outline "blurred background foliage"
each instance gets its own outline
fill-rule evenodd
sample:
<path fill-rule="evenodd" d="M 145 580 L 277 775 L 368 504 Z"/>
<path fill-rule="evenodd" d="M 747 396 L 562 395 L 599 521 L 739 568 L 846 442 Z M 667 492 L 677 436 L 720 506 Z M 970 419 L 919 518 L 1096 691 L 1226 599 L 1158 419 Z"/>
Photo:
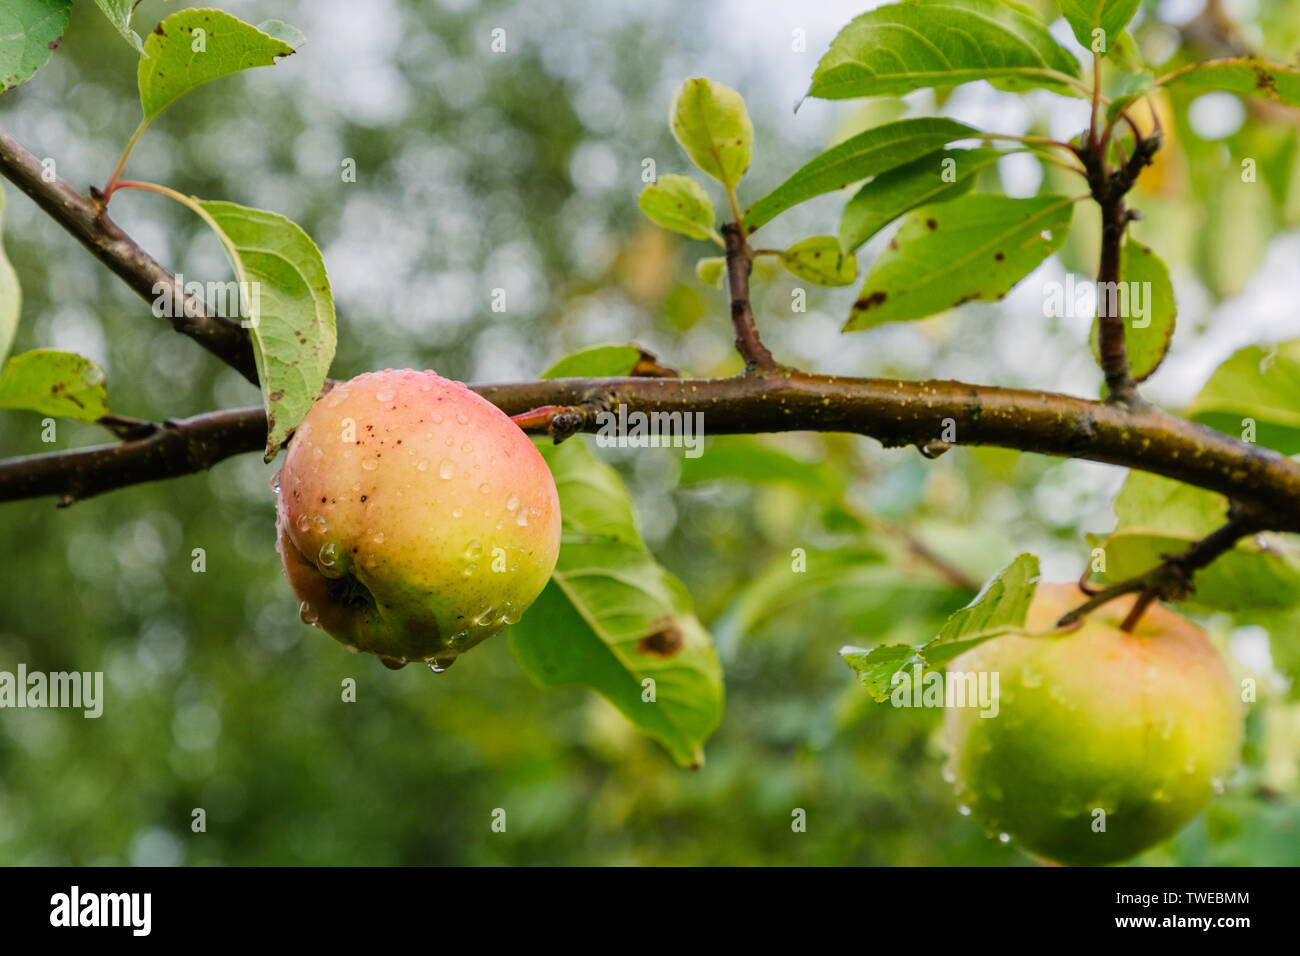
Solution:
<path fill-rule="evenodd" d="M 1121 469 L 961 446 L 934 462 L 848 435 L 716 439 L 693 461 L 676 450 L 601 451 L 633 488 L 647 542 L 691 590 L 724 658 L 728 705 L 701 772 L 682 771 L 598 698 L 578 690 L 541 691 L 522 676 L 500 636 L 439 677 L 420 667 L 392 673 L 302 624 L 274 550 L 272 472 L 256 455 L 223 463 L 208 474 L 121 491 L 58 511 L 50 501 L 0 504 L 0 670 L 104 670 L 107 700 L 99 720 L 60 710 L 0 712 L 0 864 L 1031 864 L 960 815 L 939 771 L 938 713 L 874 705 L 835 651 L 842 645 L 925 639 L 972 595 L 911 553 L 900 527 L 978 582 L 1022 549 L 1041 554 L 1047 578 L 1075 578 L 1089 555 L 1088 535 L 1110 532 Z M 672 90 L 687 75 L 709 75 L 743 92 L 757 126 L 756 160 L 741 195 L 751 201 L 830 142 L 903 112 L 944 112 L 993 130 L 1072 137 L 1086 122 L 1086 107 L 1045 93 L 1015 98 L 980 84 L 888 103 L 792 105 L 802 94 L 820 51 L 863 4 L 741 3 L 419 0 L 227 0 L 222 7 L 250 22 L 279 17 L 302 28 L 310 43 L 278 66 L 211 83 L 165 114 L 136 149 L 127 173 L 200 195 L 278 210 L 302 224 L 324 249 L 341 317 L 336 377 L 409 364 L 472 382 L 533 378 L 561 356 L 591 344 L 635 340 L 681 370 L 712 376 L 736 371 L 724 295 L 693 278 L 693 260 L 714 250 L 664 234 L 636 211 L 644 158 L 662 173 L 688 171 L 665 122 Z M 1149 392 L 1172 406 L 1187 402 L 1234 348 L 1297 335 L 1294 289 L 1300 281 L 1297 115 L 1220 95 L 1163 97 L 1169 149 L 1139 185 L 1137 235 L 1171 263 L 1181 311 L 1172 353 Z M 1069 245 L 1000 304 L 974 304 L 937 319 L 840 336 L 854 289 L 808 289 L 808 312 L 792 314 L 792 277 L 758 271 L 755 307 L 768 342 L 783 361 L 857 375 L 949 377 L 1096 394 L 1101 382 L 1086 345 L 1089 317 L 1043 318 L 1042 283 L 1095 268 L 1095 228 L 1082 208 Z M 15 351 L 43 345 L 85 353 L 106 367 L 113 410 L 155 420 L 258 401 L 255 390 L 167 327 L 24 197 L 7 185 L 6 244 L 26 295 Z M 1139 863 L 1288 864 L 1300 859 L 1296 618 L 1279 613 L 1242 620 L 1201 615 L 1239 674 L 1257 679 L 1244 768 L 1206 813 Z M 34 80 L 0 99 L 0 122 L 79 189 L 103 182 L 138 118 L 133 54 L 88 0 L 77 0 L 65 42 Z M 1249 0 L 1207 8 L 1198 0 L 1146 4 L 1134 34 L 1153 64 L 1203 58 L 1235 43 L 1290 63 L 1300 42 L 1298 0 Z M 220 248 L 185 211 L 152 195 L 120 193 L 113 214 L 159 260 L 193 280 L 227 277 Z M 835 196 L 796 208 L 771 227 L 773 243 L 836 230 Z M 1062 186 L 1031 158 L 999 163 L 1003 187 L 1016 196 Z M 37 415 L 0 412 L 4 454 L 44 451 Z M 105 440 L 96 429 L 60 422 L 58 448 Z M 140 33 L 182 4 L 143 0 L 135 17 Z M 1260 185 L 1240 183 L 1241 158 L 1259 158 Z M 794 548 L 807 551 L 809 574 L 789 574 Z M 507 54 L 488 51 L 494 27 L 506 29 Z M 507 289 L 507 312 L 490 311 L 491 289 Z M 493 809 L 507 809 L 508 832 L 491 832 Z M 343 679 L 357 680 L 357 703 L 340 701 Z M 794 808 L 807 811 L 807 833 L 791 832 Z M 202 807 L 208 831 L 191 832 L 191 810 Z M 206 573 L 191 571 L 193 548 L 205 549 Z M 356 160 L 356 183 L 339 176 L 345 158 Z"/>

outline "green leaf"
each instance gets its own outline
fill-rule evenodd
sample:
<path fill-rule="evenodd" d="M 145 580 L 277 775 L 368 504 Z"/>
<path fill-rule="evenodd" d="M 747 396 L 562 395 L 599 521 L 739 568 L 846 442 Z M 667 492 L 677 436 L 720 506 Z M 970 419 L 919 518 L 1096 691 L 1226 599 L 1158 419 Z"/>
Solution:
<path fill-rule="evenodd" d="M 708 78 L 693 78 L 685 81 L 676 93 L 670 109 L 670 124 L 675 138 L 698 168 L 730 188 L 737 184 L 750 165 L 753 140 L 753 128 L 742 97 L 735 91 Z"/>
<path fill-rule="evenodd" d="M 1224 90 L 1244 95 L 1260 96 L 1288 106 L 1300 106 L 1300 69 L 1266 61 L 1257 57 L 1250 56 L 1205 61 L 1187 66 L 1166 75 L 1156 82 L 1160 85 L 1180 85 L 1193 89 L 1207 89 Z"/>
<path fill-rule="evenodd" d="M 894 674 L 907 670 L 911 664 L 924 663 L 916 648 L 906 644 L 883 644 L 869 650 L 850 646 L 841 648 L 840 653 L 845 662 L 854 670 L 873 698 L 879 703 L 889 699 L 894 683 Z"/>
<path fill-rule="evenodd" d="M 138 0 L 95 0 L 98 6 L 103 14 L 132 47 L 145 56 L 144 47 L 140 37 L 131 27 L 131 19 L 134 7 Z"/>
<path fill-rule="evenodd" d="M 578 352 L 561 359 L 542 374 L 541 378 L 548 379 L 578 377 L 604 378 L 609 377 L 625 377 L 631 375 L 636 366 L 648 354 L 636 345 L 609 345 L 595 347 Z"/>
<path fill-rule="evenodd" d="M 182 95 L 207 82 L 250 68 L 273 65 L 277 59 L 295 53 L 293 46 L 221 10 L 197 8 L 181 10 L 167 17 L 145 38 L 144 57 L 138 67 L 138 85 L 146 124 Z"/>
<path fill-rule="evenodd" d="M 912 162 L 880 174 L 862 187 L 846 206 L 842 215 L 839 230 L 840 241 L 844 249 L 853 252 L 892 221 L 918 206 L 950 200 L 968 192 L 973 188 L 980 173 L 1004 154 L 996 149 L 954 149 L 937 151 Z"/>
<path fill-rule="evenodd" d="M 839 286 L 851 284 L 855 280 L 857 272 L 857 259 L 843 251 L 837 238 L 829 235 L 810 237 L 800 241 L 780 253 L 779 258 L 783 265 L 795 275 L 821 286 Z"/>
<path fill-rule="evenodd" d="M 1113 301 L 1107 293 L 1104 304 L 1115 307 L 1124 320 L 1124 333 L 1131 373 L 1136 381 L 1141 382 L 1155 372 L 1165 357 L 1175 328 L 1176 308 L 1167 267 L 1150 248 L 1130 239 L 1125 241 L 1121 253 L 1120 282 Z M 1093 354 L 1099 358 L 1099 319 L 1094 319 L 1091 335 Z"/>
<path fill-rule="evenodd" d="M 0 377 L 0 407 L 34 411 L 47 415 L 92 422 L 108 413 L 104 373 L 96 363 L 79 355 L 51 350 L 38 349 L 15 355 L 6 362 Z"/>
<path fill-rule="evenodd" d="M 1228 504 L 1223 496 L 1146 472 L 1131 471 L 1113 505 L 1119 529 L 1148 531 L 1157 528 L 1172 535 L 1193 539 L 1208 535 L 1227 520 Z"/>
<path fill-rule="evenodd" d="M 705 257 L 696 261 L 695 273 L 701 282 L 716 288 L 722 288 L 726 265 L 726 260 L 722 257 Z"/>
<path fill-rule="evenodd" d="M 650 219 L 661 226 L 695 239 L 718 238 L 714 228 L 716 217 L 714 207 L 703 187 L 690 177 L 679 175 L 664 175 L 643 190 L 638 199 L 639 208 Z"/>
<path fill-rule="evenodd" d="M 909 213 L 889 248 L 876 260 L 853 307 L 844 331 L 875 327 L 886 322 L 924 318 L 973 299 L 997 300 L 1064 243 L 1073 210 L 1073 200 L 1051 195 L 1020 199 L 994 195 L 968 195 L 943 204 L 926 206 Z"/>
<path fill-rule="evenodd" d="M 952 141 L 979 135 L 972 127 L 944 118 L 922 117 L 896 121 L 869 129 L 829 149 L 802 167 L 776 189 L 759 200 L 746 212 L 743 222 L 747 231 L 752 232 L 785 210 L 816 196 L 836 190 L 911 162 Z"/>
<path fill-rule="evenodd" d="M 245 292 L 244 324 L 250 328 L 269 426 L 266 453 L 268 461 L 296 427 L 319 396 L 335 352 L 336 334 L 334 305 L 323 259 L 315 243 L 299 226 L 279 214 L 220 201 L 199 202 L 224 245 Z"/>
<path fill-rule="evenodd" d="M 922 648 L 925 659 L 931 664 L 940 663 L 957 656 L 968 648 L 998 635 L 1023 628 L 1027 612 L 1035 592 L 1039 574 L 1039 559 L 1031 553 L 1022 553 L 991 578 L 969 604 L 951 615 L 936 638 Z"/>
<path fill-rule="evenodd" d="M 951 86 L 977 80 L 989 80 L 1002 89 L 1050 88 L 1063 92 L 1076 92 L 1070 81 L 1078 81 L 1079 69 L 1076 59 L 1053 39 L 1047 28 L 1022 7 L 993 0 L 907 0 L 861 14 L 838 34 L 816 68 L 808 95 L 828 100 L 898 94 L 921 88 Z"/>
<path fill-rule="evenodd" d="M 1184 552 L 1190 544 L 1220 527 L 1227 520 L 1228 504 L 1226 497 L 1155 475 L 1131 471 L 1114 504 L 1118 528 L 1098 544 L 1105 552 L 1104 580 L 1119 581 L 1145 572 L 1161 563 L 1164 556 Z M 1195 590 L 1182 602 L 1197 608 L 1232 612 L 1288 609 L 1300 605 L 1300 551 L 1293 536 L 1263 535 L 1245 539 L 1194 576 Z"/>
<path fill-rule="evenodd" d="M 1247 423 L 1242 420 L 1252 419 L 1258 442 L 1288 454 L 1300 452 L 1300 338 L 1271 346 L 1252 346 L 1236 352 L 1215 371 L 1208 382 L 1186 411 L 1186 416 L 1240 437 Z"/>
<path fill-rule="evenodd" d="M 28 79 L 51 58 L 53 49 L 57 46 L 68 23 L 70 11 L 70 0 L 7 0 L 0 8 L 0 93 L 11 89 Z"/>
<path fill-rule="evenodd" d="M 1136 12 L 1141 0 L 1058 0 L 1062 14 L 1069 24 L 1077 40 L 1085 49 L 1092 50 L 1094 41 L 1093 32 L 1098 29 L 1102 30 L 1105 45 L 1101 52 L 1108 53 Z"/>
<path fill-rule="evenodd" d="M 523 671 L 544 687 L 582 685 L 602 695 L 643 732 L 662 743 L 680 765 L 698 767 L 703 763 L 702 745 L 720 721 L 723 701 L 722 673 L 711 639 L 694 614 L 691 598 L 679 581 L 658 565 L 639 539 L 625 534 L 634 525 L 630 501 L 613 471 L 598 461 L 580 438 L 543 450 L 557 479 L 564 525 L 560 555 L 554 575 L 526 616 L 510 630 L 510 646 Z M 605 503 L 592 509 L 589 499 L 599 496 L 602 488 L 613 492 Z M 602 532 L 612 527 L 624 529 L 617 537 Z"/>
<path fill-rule="evenodd" d="M 597 458 L 584 440 L 571 440 L 558 445 L 538 442 L 538 446 L 551 469 L 561 501 L 564 529 L 573 533 L 614 539 L 626 544 L 641 546 L 642 542 L 637 526 L 632 500 L 622 480 L 614 469 Z"/>
<path fill-rule="evenodd" d="M 0 188 L 0 363 L 4 362 L 9 352 L 16 332 L 21 306 L 21 289 L 16 273 L 4 252 L 3 243 L 3 218 L 4 192 Z"/>
<path fill-rule="evenodd" d="M 878 702 L 888 699 L 893 687 L 895 674 L 918 662 L 927 668 L 936 667 L 987 640 L 1004 634 L 1023 631 L 1027 613 L 1035 592 L 1039 574 L 1039 561 L 1035 555 L 1022 553 L 990 579 L 970 603 L 950 616 L 937 637 L 917 649 L 903 644 L 882 645 L 870 650 L 846 646 L 840 653 Z"/>
<path fill-rule="evenodd" d="M 718 436 L 712 440 L 707 453 L 694 458 L 684 458 L 681 463 L 680 484 L 688 485 L 721 480 L 736 480 L 752 485 L 786 484 L 801 488 L 815 497 L 830 503 L 842 501 L 846 488 L 843 477 L 820 462 L 803 460 L 750 436 Z"/>

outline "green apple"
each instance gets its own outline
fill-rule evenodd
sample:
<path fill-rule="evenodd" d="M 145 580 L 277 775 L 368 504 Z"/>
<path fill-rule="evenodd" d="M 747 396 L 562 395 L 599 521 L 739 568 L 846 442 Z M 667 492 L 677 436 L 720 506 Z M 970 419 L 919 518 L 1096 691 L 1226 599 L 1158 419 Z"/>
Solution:
<path fill-rule="evenodd" d="M 390 668 L 421 660 L 442 671 L 462 652 L 517 621 L 542 590 L 554 568 L 560 543 L 560 508 L 553 476 L 532 441 L 500 410 L 464 386 L 429 371 L 387 370 L 365 374 L 335 387 L 316 403 L 295 432 L 278 479 L 278 546 L 289 582 L 300 600 L 301 616 L 353 649 L 377 654 Z"/>
<path fill-rule="evenodd" d="M 1173 835 L 1200 810 L 1235 767 L 1242 742 L 1243 704 L 1223 659 L 1200 628 L 1166 608 L 1152 604 L 1131 634 L 1119 629 L 1135 598 L 1126 596 L 1096 609 L 1076 631 L 1037 637 L 1007 635 L 982 643 L 948 663 L 948 673 L 999 675 L 997 715 L 983 718 L 979 709 L 954 707 L 945 712 L 944 732 L 949 757 L 944 776 L 953 781 L 959 803 L 992 833 L 1006 834 L 1030 852 L 1063 864 L 1100 864 L 1123 860 Z M 1029 631 L 1049 631 L 1060 616 L 1084 600 L 1074 584 L 1040 584 L 1026 620 Z"/>

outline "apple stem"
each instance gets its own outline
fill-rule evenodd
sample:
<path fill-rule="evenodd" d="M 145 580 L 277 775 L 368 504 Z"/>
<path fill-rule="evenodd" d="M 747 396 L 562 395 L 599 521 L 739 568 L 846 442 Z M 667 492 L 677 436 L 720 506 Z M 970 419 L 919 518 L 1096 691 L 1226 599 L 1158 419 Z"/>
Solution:
<path fill-rule="evenodd" d="M 1156 597 L 1155 591 L 1143 590 L 1139 595 L 1133 607 L 1120 625 L 1120 629 L 1126 633 L 1132 633 L 1147 609 Z"/>

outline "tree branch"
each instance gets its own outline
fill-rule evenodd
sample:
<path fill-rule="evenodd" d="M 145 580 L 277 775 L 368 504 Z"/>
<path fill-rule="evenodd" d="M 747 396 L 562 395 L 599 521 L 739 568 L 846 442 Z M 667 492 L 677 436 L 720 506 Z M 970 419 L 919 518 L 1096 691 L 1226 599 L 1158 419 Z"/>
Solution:
<path fill-rule="evenodd" d="M 0 127 L 0 173 L 11 181 L 139 295 L 151 304 L 158 300 L 160 287 L 177 290 L 169 301 L 184 304 L 168 319 L 177 331 L 188 336 L 254 384 L 258 381 L 252 344 L 248 331 L 237 322 L 209 314 L 202 299 L 186 295 L 174 276 L 140 247 L 108 217 L 101 203 L 80 194 L 62 179 L 49 175 L 43 164 Z"/>
<path fill-rule="evenodd" d="M 1131 406 L 1086 400 L 1054 393 L 977 386 L 949 381 L 903 381 L 822 376 L 782 369 L 771 374 L 712 380 L 669 378 L 554 379 L 525 383 L 474 386 L 475 391 L 512 416 L 551 406 L 579 408 L 627 406 L 629 412 L 701 413 L 706 431 L 715 435 L 791 431 L 851 432 L 869 436 L 889 447 L 932 444 L 940 434 L 955 433 L 959 444 L 996 446 L 1063 457 L 1077 457 L 1142 470 L 1222 494 L 1244 506 L 1272 530 L 1300 532 L 1300 462 L 1170 415 L 1150 405 Z M 266 425 L 262 409 L 249 407 L 170 424 L 187 444 L 189 426 L 198 429 L 198 454 L 159 458 L 157 436 L 105 448 L 56 453 L 0 462 L 0 501 L 59 494 L 75 499 L 117 487 L 201 470 L 228 456 L 263 449 Z M 595 431 L 595 415 L 586 415 L 580 430 Z M 529 430 L 545 431 L 550 422 L 543 415 Z"/>
<path fill-rule="evenodd" d="M 60 507 L 121 487 L 200 472 L 233 455 L 264 449 L 267 425 L 264 409 L 258 407 L 209 413 L 159 424 L 132 420 L 131 433 L 137 436 L 119 443 L 72 451 L 21 457 L 0 462 L 0 501 L 57 495 Z M 104 424 L 115 432 L 125 419 Z"/>

